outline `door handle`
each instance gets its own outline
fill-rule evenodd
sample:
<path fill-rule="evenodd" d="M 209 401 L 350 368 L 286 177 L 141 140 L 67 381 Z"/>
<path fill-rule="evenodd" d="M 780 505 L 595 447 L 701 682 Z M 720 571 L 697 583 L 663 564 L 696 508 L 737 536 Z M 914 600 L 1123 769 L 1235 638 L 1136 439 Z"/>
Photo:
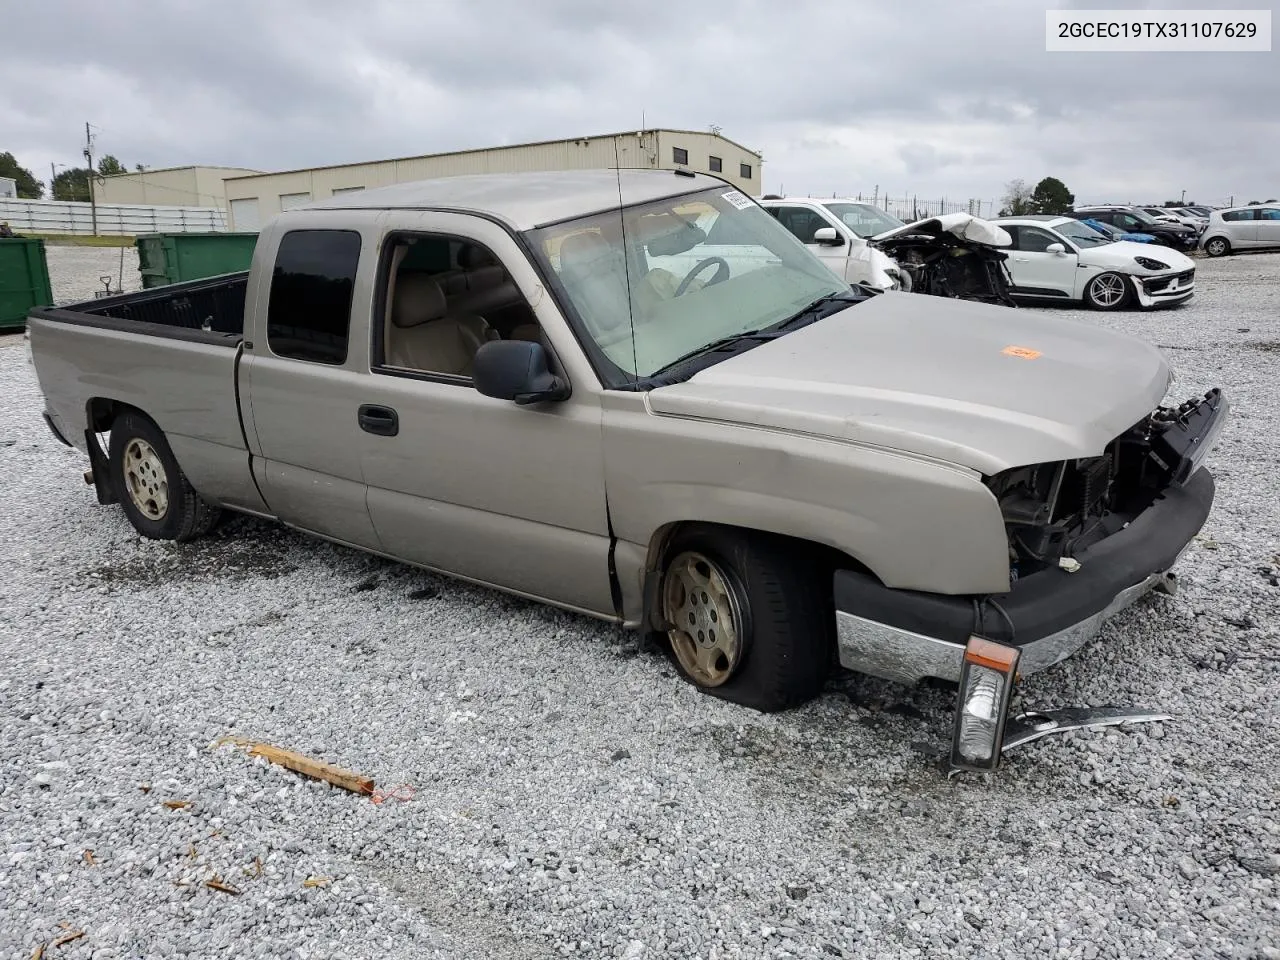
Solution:
<path fill-rule="evenodd" d="M 369 433 L 382 436 L 397 436 L 399 427 L 398 414 L 394 409 L 379 405 L 364 404 L 359 407 L 358 414 L 358 421 L 361 429 Z"/>
<path fill-rule="evenodd" d="M 1014 258 L 1015 263 L 1016 262 L 1024 262 L 1022 263 L 1030 262 L 1029 258 Z"/>

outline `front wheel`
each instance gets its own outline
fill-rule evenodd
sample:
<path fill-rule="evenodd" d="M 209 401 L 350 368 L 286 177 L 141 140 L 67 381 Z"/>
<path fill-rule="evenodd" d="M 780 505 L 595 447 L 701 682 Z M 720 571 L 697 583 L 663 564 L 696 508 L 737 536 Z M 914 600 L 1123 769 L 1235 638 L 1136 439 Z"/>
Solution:
<path fill-rule="evenodd" d="M 834 646 L 829 570 L 805 557 L 801 549 L 780 537 L 729 528 L 699 527 L 677 536 L 666 552 L 660 596 L 661 615 L 672 655 L 683 677 L 709 693 L 762 712 L 774 712 L 803 704 L 820 693 L 829 673 Z"/>
<path fill-rule="evenodd" d="M 111 430 L 109 464 L 114 489 L 127 517 L 138 532 L 151 539 L 186 541 L 207 533 L 217 521 L 220 511 L 199 497 L 180 469 L 162 431 L 149 419 L 135 412 L 125 412 L 114 420 Z"/>
<path fill-rule="evenodd" d="M 1085 300 L 1092 309 L 1103 310 L 1112 310 L 1119 309 L 1128 301 L 1130 293 L 1128 277 L 1115 273 L 1103 273 L 1091 279 L 1085 288 Z"/>

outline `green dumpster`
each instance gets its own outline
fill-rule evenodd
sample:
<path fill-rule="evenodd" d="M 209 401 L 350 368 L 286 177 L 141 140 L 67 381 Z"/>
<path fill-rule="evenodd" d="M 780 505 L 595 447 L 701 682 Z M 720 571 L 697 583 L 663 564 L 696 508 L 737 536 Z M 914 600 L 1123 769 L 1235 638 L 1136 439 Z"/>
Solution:
<path fill-rule="evenodd" d="M 196 233 L 143 234 L 136 237 L 135 243 L 139 259 L 139 269 L 144 289 L 249 270 L 258 234 L 253 232 L 211 232 Z"/>
<path fill-rule="evenodd" d="M 35 307 L 53 305 L 53 300 L 43 240 L 23 238 L 0 238 L 0 333 L 23 329 L 29 311 Z"/>

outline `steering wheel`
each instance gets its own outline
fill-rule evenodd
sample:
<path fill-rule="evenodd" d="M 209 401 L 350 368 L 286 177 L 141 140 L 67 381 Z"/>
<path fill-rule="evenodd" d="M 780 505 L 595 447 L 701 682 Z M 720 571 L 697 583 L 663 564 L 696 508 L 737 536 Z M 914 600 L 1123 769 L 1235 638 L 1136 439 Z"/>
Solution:
<path fill-rule="evenodd" d="M 694 278 L 710 265 L 715 264 L 717 268 L 715 273 L 706 285 L 710 285 L 721 282 L 729 277 L 730 271 L 729 265 L 723 257 L 713 256 L 700 261 L 696 264 L 682 280 L 674 293 L 673 297 L 680 297 L 686 292 Z"/>

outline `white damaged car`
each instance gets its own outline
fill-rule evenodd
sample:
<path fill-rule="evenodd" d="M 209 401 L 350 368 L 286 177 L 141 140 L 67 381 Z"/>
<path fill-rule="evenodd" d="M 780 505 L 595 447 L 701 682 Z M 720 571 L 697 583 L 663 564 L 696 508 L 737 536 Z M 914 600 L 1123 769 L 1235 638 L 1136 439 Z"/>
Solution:
<path fill-rule="evenodd" d="M 1011 296 L 1023 302 L 1080 301 L 1097 310 L 1112 310 L 1134 305 L 1144 308 L 1175 305 L 1186 301 L 1194 294 L 1195 264 L 1189 257 L 1170 248 L 1112 239 L 1075 219 L 1063 216 L 1040 215 L 1000 218 L 994 221 L 1011 236 L 1006 265 L 1012 280 Z"/>

